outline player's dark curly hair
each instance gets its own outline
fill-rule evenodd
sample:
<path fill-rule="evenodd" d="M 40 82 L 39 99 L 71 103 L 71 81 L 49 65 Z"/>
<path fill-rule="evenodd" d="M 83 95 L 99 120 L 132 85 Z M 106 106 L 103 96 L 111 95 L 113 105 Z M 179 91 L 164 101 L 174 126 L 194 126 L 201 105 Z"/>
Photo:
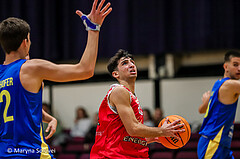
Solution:
<path fill-rule="evenodd" d="M 134 60 L 132 54 L 129 54 L 128 51 L 122 50 L 124 49 L 119 49 L 117 53 L 110 59 L 108 63 L 107 68 L 110 74 L 112 75 L 112 72 L 116 70 L 120 59 L 123 57 L 129 58 L 128 57 Z"/>
<path fill-rule="evenodd" d="M 230 58 L 236 57 L 240 57 L 240 52 L 235 50 L 229 50 L 231 51 L 227 51 L 224 58 L 224 62 L 228 62 L 232 59 Z"/>

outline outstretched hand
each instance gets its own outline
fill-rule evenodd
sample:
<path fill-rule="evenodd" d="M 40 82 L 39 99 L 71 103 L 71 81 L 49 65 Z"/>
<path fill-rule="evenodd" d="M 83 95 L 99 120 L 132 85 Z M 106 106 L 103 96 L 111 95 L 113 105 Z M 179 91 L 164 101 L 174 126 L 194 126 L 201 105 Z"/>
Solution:
<path fill-rule="evenodd" d="M 168 117 L 164 122 L 162 126 L 161 126 L 163 133 L 163 135 L 161 136 L 168 137 L 174 137 L 178 139 L 179 140 L 181 139 L 175 134 L 178 133 L 185 132 L 185 129 L 179 129 L 185 124 L 182 124 L 178 123 L 182 120 L 180 119 L 175 121 L 169 124 L 168 123 L 168 119 L 169 121 Z"/>
<path fill-rule="evenodd" d="M 92 22 L 97 24 L 102 25 L 103 22 L 106 17 L 112 10 L 111 6 L 110 8 L 111 3 L 109 1 L 103 8 L 103 5 L 105 1 L 106 0 L 101 0 L 101 1 L 98 6 L 97 8 L 97 4 L 98 0 L 94 0 L 94 1 L 91 11 L 87 16 Z M 77 10 L 76 13 L 77 14 L 81 17 L 82 17 L 83 13 L 79 10 Z"/>

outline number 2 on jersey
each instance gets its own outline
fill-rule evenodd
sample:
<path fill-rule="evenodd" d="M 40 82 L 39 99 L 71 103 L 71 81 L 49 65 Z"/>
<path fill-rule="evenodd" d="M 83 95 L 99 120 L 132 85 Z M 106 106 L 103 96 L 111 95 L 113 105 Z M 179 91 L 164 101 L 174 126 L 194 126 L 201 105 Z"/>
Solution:
<path fill-rule="evenodd" d="M 11 121 L 15 120 L 14 119 L 13 116 L 7 116 L 8 109 L 10 104 L 11 99 L 10 94 L 7 90 L 3 90 L 0 94 L 0 102 L 3 102 L 3 96 L 7 97 L 6 98 L 6 104 L 4 110 L 3 117 L 4 119 L 4 123 Z"/>

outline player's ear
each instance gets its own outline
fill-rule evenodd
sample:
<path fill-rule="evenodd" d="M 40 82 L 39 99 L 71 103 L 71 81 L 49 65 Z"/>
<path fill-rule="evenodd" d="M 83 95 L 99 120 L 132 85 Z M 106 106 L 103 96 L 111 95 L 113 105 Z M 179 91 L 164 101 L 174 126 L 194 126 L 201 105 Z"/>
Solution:
<path fill-rule="evenodd" d="M 24 39 L 21 44 L 22 45 L 26 47 L 27 43 L 27 39 Z"/>
<path fill-rule="evenodd" d="M 228 66 L 228 63 L 224 63 L 223 66 L 224 70 L 226 70 Z"/>
<path fill-rule="evenodd" d="M 114 78 L 118 78 L 119 76 L 119 75 L 118 71 L 114 71 L 113 70 L 112 75 Z"/>

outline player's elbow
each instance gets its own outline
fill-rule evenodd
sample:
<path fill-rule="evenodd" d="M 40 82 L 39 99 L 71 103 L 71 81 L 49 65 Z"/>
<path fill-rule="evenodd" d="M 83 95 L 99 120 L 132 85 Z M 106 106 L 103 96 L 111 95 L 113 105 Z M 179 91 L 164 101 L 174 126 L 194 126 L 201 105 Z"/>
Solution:
<path fill-rule="evenodd" d="M 90 68 L 88 68 L 84 69 L 81 73 L 81 71 L 77 74 L 81 76 L 78 76 L 82 79 L 88 79 L 92 77 L 93 77 L 94 73 L 94 69 Z"/>
<path fill-rule="evenodd" d="M 92 70 L 87 70 L 85 73 L 87 78 L 89 78 L 93 77 L 94 73 L 94 69 L 90 69 Z"/>
<path fill-rule="evenodd" d="M 138 132 L 139 132 L 136 127 L 132 127 L 128 129 L 126 129 L 129 135 L 132 136 L 138 136 Z"/>
<path fill-rule="evenodd" d="M 81 63 L 79 64 L 78 64 L 76 68 L 77 68 L 78 75 L 82 78 L 83 77 L 85 79 L 91 78 L 94 74 L 95 65 L 92 65 Z"/>
<path fill-rule="evenodd" d="M 137 136 L 137 133 L 134 131 L 127 131 L 130 136 Z"/>

